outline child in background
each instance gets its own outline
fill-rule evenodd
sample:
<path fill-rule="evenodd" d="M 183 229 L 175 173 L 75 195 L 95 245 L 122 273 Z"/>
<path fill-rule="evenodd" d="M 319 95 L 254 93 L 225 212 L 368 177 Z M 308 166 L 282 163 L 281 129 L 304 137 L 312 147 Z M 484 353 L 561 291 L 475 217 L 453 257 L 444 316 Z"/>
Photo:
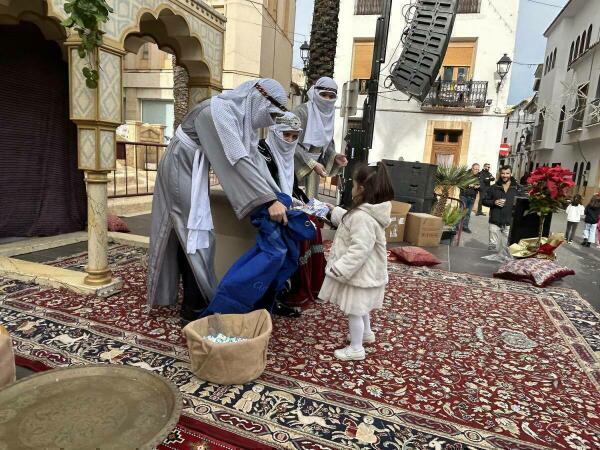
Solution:
<path fill-rule="evenodd" d="M 578 194 L 573 197 L 571 204 L 567 207 L 566 211 L 567 215 L 567 227 L 566 231 L 565 238 L 568 243 L 572 243 L 578 226 L 581 220 L 585 213 L 585 207 L 581 204 L 583 199 L 581 195 Z"/>
<path fill-rule="evenodd" d="M 374 309 L 382 308 L 386 285 L 388 281 L 387 260 L 387 250 L 385 232 L 390 223 L 391 205 L 390 201 L 394 198 L 394 192 L 384 164 L 379 163 L 377 167 L 364 166 L 358 169 L 353 177 L 352 206 L 348 211 L 338 207 L 332 209 L 331 220 L 338 229 L 336 233 L 326 271 L 326 277 L 318 298 L 337 305 L 348 317 L 350 333 L 350 346 L 335 351 L 334 356 L 341 360 L 364 360 L 366 355 L 362 342 L 373 343 L 376 339 L 370 325 L 370 312 Z"/>
<path fill-rule="evenodd" d="M 582 243 L 583 247 L 591 247 L 592 244 L 596 244 L 596 234 L 597 224 L 600 219 L 600 195 L 597 194 L 593 196 L 588 205 L 585 209 L 585 226 L 583 236 L 584 239 Z"/>

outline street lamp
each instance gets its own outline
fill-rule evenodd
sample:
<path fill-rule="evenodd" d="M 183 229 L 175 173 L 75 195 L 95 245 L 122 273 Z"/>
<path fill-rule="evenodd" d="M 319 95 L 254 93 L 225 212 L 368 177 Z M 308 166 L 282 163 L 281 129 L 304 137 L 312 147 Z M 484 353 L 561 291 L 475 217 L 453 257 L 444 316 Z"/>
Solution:
<path fill-rule="evenodd" d="M 310 54 L 310 47 L 306 39 L 300 47 L 300 55 L 303 62 L 303 71 L 305 76 L 304 91 L 303 100 L 306 100 L 305 97 L 307 89 L 308 77 L 308 66 Z"/>
<path fill-rule="evenodd" d="M 501 59 L 497 63 L 497 72 L 500 78 L 497 87 L 497 91 L 498 93 L 502 85 L 504 79 L 508 73 L 512 65 L 512 61 L 510 57 L 505 53 Z"/>

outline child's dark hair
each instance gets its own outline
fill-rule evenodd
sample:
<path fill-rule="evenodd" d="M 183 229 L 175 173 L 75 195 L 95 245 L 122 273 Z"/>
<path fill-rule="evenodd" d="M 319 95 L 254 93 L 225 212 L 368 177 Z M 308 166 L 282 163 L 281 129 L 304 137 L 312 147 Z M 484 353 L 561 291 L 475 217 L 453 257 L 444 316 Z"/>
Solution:
<path fill-rule="evenodd" d="M 383 203 L 394 199 L 394 191 L 385 166 L 382 162 L 379 162 L 376 168 L 366 165 L 359 166 L 355 171 L 353 177 L 353 183 L 357 184 L 363 187 L 363 191 L 353 199 L 352 210 L 365 203 L 374 204 Z"/>
<path fill-rule="evenodd" d="M 571 204 L 574 206 L 578 206 L 582 204 L 583 199 L 581 195 L 577 194 L 573 197 Z"/>
<path fill-rule="evenodd" d="M 600 208 L 600 196 L 599 194 L 595 194 L 591 199 L 589 205 L 592 208 Z"/>

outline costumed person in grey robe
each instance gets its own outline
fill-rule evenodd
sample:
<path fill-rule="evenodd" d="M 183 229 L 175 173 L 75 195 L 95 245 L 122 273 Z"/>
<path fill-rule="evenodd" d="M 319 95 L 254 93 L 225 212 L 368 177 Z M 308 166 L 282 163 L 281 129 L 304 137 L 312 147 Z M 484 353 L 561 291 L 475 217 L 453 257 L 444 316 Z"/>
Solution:
<path fill-rule="evenodd" d="M 209 198 L 209 166 L 213 169 L 237 217 L 241 220 L 257 208 L 270 204 L 268 211 L 271 219 L 287 224 L 286 207 L 276 200 L 280 189 L 270 175 L 264 159 L 258 152 L 258 129 L 272 126 L 276 117 L 283 115 L 287 98 L 285 90 L 277 81 L 270 79 L 245 82 L 237 88 L 201 102 L 185 116 L 159 165 L 152 207 L 152 224 L 148 262 L 147 301 L 149 306 L 172 305 L 177 304 L 180 273 L 183 281 L 184 295 L 181 316 L 184 321 L 195 320 L 212 299 L 217 285 L 214 267 L 215 241 Z"/>
<path fill-rule="evenodd" d="M 299 184 L 304 187 L 306 194 L 309 198 L 318 198 L 320 179 L 329 176 L 337 176 L 348 163 L 346 156 L 336 153 L 333 137 L 334 133 L 335 106 L 337 95 L 337 85 L 334 80 L 328 77 L 321 77 L 308 91 L 308 102 L 299 106 L 293 111 L 301 121 L 303 130 L 300 135 L 295 155 L 295 169 Z"/>

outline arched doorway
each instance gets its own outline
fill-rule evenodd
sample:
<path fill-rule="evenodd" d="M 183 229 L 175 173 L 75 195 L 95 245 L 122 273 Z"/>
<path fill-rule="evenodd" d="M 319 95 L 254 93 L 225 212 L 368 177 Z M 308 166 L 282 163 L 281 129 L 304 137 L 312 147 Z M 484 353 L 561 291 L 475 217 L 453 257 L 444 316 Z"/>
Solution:
<path fill-rule="evenodd" d="M 53 20 L 32 14 L 25 14 L 19 20 L 3 17 L 0 24 L 0 153 L 0 238 L 13 237 L 48 236 L 83 230 L 86 224 L 86 198 L 83 174 L 77 167 L 77 130 L 69 118 L 69 92 L 68 67 L 62 46 L 53 39 L 61 40 L 66 37 L 58 24 Z"/>

